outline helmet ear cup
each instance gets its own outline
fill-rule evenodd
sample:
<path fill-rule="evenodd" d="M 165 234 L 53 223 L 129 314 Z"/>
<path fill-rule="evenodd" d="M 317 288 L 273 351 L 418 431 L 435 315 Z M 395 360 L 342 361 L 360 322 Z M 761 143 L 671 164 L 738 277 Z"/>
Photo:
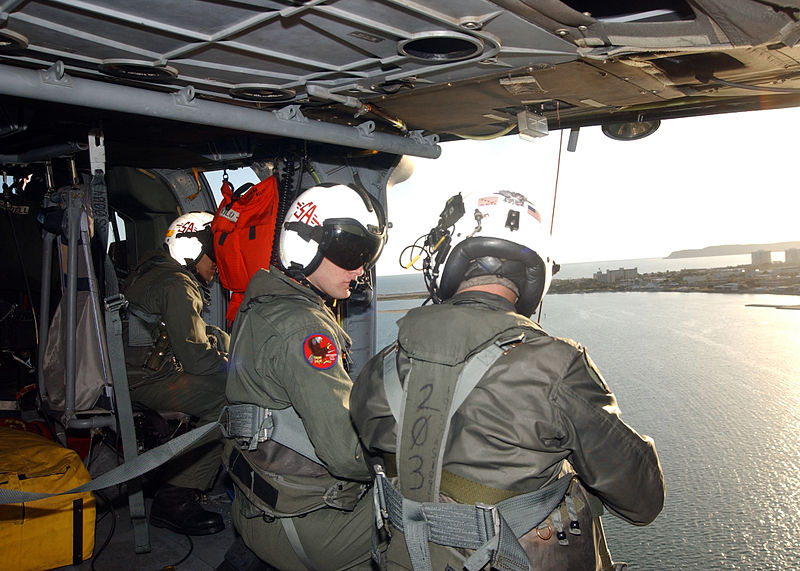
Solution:
<path fill-rule="evenodd" d="M 527 316 L 532 314 L 544 295 L 547 280 L 544 262 L 536 252 L 514 242 L 494 237 L 471 237 L 455 245 L 449 255 L 442 273 L 439 294 L 442 299 L 448 299 L 454 295 L 462 281 L 468 278 L 483 275 L 497 275 L 511 280 L 519 289 L 519 296 L 515 305 L 517 312 Z"/>

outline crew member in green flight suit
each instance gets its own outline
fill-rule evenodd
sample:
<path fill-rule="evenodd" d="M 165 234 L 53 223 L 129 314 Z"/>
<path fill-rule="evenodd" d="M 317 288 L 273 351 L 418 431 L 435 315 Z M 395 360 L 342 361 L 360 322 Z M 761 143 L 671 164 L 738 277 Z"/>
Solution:
<path fill-rule="evenodd" d="M 370 550 L 372 507 L 369 467 L 349 418 L 348 405 L 352 382 L 348 375 L 350 339 L 326 302 L 347 299 L 356 281 L 376 262 L 387 236 L 382 212 L 366 194 L 343 184 L 309 188 L 295 199 L 280 230 L 280 268 L 258 271 L 251 280 L 234 321 L 230 370 L 227 385 L 229 425 L 223 461 L 236 486 L 232 518 L 246 545 L 264 561 L 280 570 L 305 569 L 371 569 Z M 255 418 L 249 429 L 235 428 Z"/>
<path fill-rule="evenodd" d="M 131 398 L 152 409 L 180 411 L 196 418 L 199 426 L 216 421 L 225 402 L 224 396 L 229 338 L 227 333 L 203 320 L 203 312 L 210 299 L 208 287 L 216 273 L 210 225 L 213 215 L 207 212 L 189 212 L 178 217 L 168 226 L 163 248 L 143 260 L 126 280 L 123 291 L 129 303 L 125 351 Z M 149 520 L 153 525 L 189 535 L 203 535 L 216 533 L 225 529 L 221 514 L 202 508 L 202 492 L 212 487 L 220 465 L 221 439 L 217 430 L 182 455 L 168 463 L 160 476 L 167 482 L 156 491 Z"/>
<path fill-rule="evenodd" d="M 362 369 L 351 394 L 351 416 L 369 454 L 384 455 L 385 475 L 377 474 L 376 521 L 393 531 L 386 555 L 389 569 L 437 570 L 470 569 L 616 570 L 625 566 L 611 561 L 600 518 L 603 508 L 635 526 L 650 523 L 664 507 L 663 475 L 652 439 L 641 435 L 622 421 L 616 399 L 582 346 L 571 340 L 551 337 L 530 319 L 549 286 L 554 265 L 539 212 L 523 195 L 510 191 L 484 192 L 451 198 L 427 240 L 426 282 L 436 304 L 411 310 L 399 322 L 397 342 L 377 355 Z M 437 280 L 439 262 L 445 259 L 440 284 Z"/>

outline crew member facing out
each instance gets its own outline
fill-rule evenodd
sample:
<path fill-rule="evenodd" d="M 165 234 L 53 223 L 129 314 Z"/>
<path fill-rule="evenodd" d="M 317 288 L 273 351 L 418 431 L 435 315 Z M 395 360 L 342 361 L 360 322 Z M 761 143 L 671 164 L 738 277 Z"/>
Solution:
<path fill-rule="evenodd" d="M 213 215 L 206 212 L 189 212 L 175 219 L 167 230 L 163 249 L 154 253 L 140 264 L 126 281 L 124 292 L 129 303 L 127 337 L 125 353 L 132 400 L 141 402 L 152 409 L 181 411 L 196 417 L 199 426 L 216 421 L 225 402 L 224 397 L 229 337 L 224 331 L 205 322 L 202 313 L 211 298 L 207 287 L 216 273 L 210 225 Z M 187 452 L 167 464 L 164 476 L 168 484 L 157 491 L 153 503 L 150 520 L 153 525 L 189 535 L 204 535 L 221 531 L 225 527 L 220 514 L 203 509 L 200 504 L 201 491 L 211 488 L 220 466 L 221 439 L 216 431 Z"/>
<path fill-rule="evenodd" d="M 227 385 L 227 439 L 223 460 L 237 488 L 231 516 L 246 545 L 264 561 L 282 570 L 370 568 L 372 497 L 367 492 L 372 477 L 350 420 L 348 406 L 352 382 L 348 374 L 348 354 L 351 342 L 325 301 L 348 299 L 355 281 L 362 277 L 380 255 L 386 236 L 383 216 L 367 195 L 344 185 L 314 187 L 303 192 L 290 207 L 280 233 L 280 269 L 259 270 L 251 280 L 234 321 L 231 364 Z"/>
<path fill-rule="evenodd" d="M 614 569 L 599 517 L 603 507 L 631 524 L 646 525 L 660 513 L 664 500 L 663 476 L 652 438 L 639 434 L 622 421 L 616 399 L 582 346 L 571 340 L 551 337 L 529 318 L 548 289 L 554 265 L 538 211 L 523 195 L 505 191 L 451 198 L 427 241 L 426 281 L 436 304 L 411 310 L 399 323 L 398 341 L 368 362 L 354 385 L 350 403 L 352 418 L 368 452 L 384 455 L 386 477 L 378 473 L 375 488 L 378 526 L 388 526 L 393 535 L 387 553 L 389 569 L 510 569 Z M 439 285 L 437 278 L 438 262 L 450 246 Z"/>

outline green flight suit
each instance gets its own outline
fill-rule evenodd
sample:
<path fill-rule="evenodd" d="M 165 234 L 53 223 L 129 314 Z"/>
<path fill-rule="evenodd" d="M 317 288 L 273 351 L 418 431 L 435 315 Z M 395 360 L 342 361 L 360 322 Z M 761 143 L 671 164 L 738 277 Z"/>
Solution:
<path fill-rule="evenodd" d="M 581 485 L 573 481 L 571 507 L 566 499 L 543 524 L 524 535 L 519 542 L 536 569 L 609 569 L 613 567 L 600 524 L 598 499 L 618 517 L 640 526 L 651 522 L 664 507 L 664 480 L 652 439 L 640 435 L 622 421 L 616 399 L 581 346 L 572 341 L 548 336 L 536 323 L 514 312 L 514 306 L 502 297 L 473 290 L 455 296 L 443 304 L 412 309 L 399 323 L 398 350 L 387 358 L 395 360 L 400 380 L 408 376 L 408 403 L 417 390 L 423 397 L 414 408 L 406 404 L 401 451 L 397 451 L 397 425 L 386 396 L 383 356 L 379 354 L 364 367 L 351 392 L 351 416 L 368 453 L 385 454 L 387 473 L 399 472 L 398 488 L 404 497 L 417 501 L 495 504 L 509 496 L 537 490 L 561 474 L 575 472 Z M 511 346 L 492 364 L 454 414 L 444 444 L 439 497 L 417 497 L 431 475 L 424 446 L 439 447 L 435 412 L 443 406 L 436 395 L 440 387 L 463 369 L 465 360 L 498 338 L 513 339 L 524 333 L 526 342 Z M 429 543 L 433 570 L 459 569 L 470 552 Z M 403 535 L 395 528 L 387 554 L 389 569 L 412 568 Z M 569 509 L 577 507 L 582 535 L 571 535 Z M 569 545 L 558 544 L 556 531 L 562 530 Z"/>
<path fill-rule="evenodd" d="M 367 493 L 371 477 L 358 438 L 350 422 L 348 405 L 352 382 L 345 367 L 351 339 L 337 323 L 334 314 L 313 290 L 289 278 L 276 268 L 258 271 L 250 282 L 234 322 L 231 361 L 226 394 L 230 404 L 248 403 L 275 410 L 293 408 L 300 417 L 320 463 L 315 462 L 272 440 L 261 442 L 256 450 L 243 450 L 233 438 L 225 444 L 226 466 L 237 484 L 232 516 L 234 524 L 250 549 L 266 562 L 280 569 L 305 569 L 309 564 L 316 569 L 370 568 L 371 495 Z M 296 533 L 306 564 L 287 538 L 287 526 Z"/>
<path fill-rule="evenodd" d="M 224 394 L 227 371 L 229 335 L 217 327 L 206 324 L 203 318 L 204 299 L 200 284 L 193 274 L 164 253 L 157 252 L 142 262 L 127 280 L 123 289 L 129 304 L 129 315 L 125 335 L 125 351 L 131 398 L 155 410 L 183 412 L 197 418 L 198 427 L 217 420 L 226 400 Z M 210 488 L 220 467 L 221 437 L 217 430 L 189 450 L 168 463 L 164 469 L 164 480 L 175 486 L 205 490 Z M 131 336 L 133 313 L 150 319 L 152 323 L 147 323 L 149 340 L 144 344 L 132 342 Z M 152 354 L 156 339 L 165 332 L 168 339 L 168 348 L 157 371 L 144 366 Z M 158 321 L 164 323 L 159 330 Z"/>

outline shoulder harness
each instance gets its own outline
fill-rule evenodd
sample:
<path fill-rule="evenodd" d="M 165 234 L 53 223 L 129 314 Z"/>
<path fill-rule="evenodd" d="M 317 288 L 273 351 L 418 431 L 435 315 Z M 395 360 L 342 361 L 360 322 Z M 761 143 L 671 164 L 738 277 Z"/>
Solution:
<path fill-rule="evenodd" d="M 572 475 L 563 476 L 536 491 L 513 496 L 494 505 L 478 503 L 474 505 L 442 503 L 437 502 L 441 480 L 443 456 L 451 419 L 455 412 L 496 361 L 519 343 L 527 341 L 523 332 L 511 338 L 499 337 L 469 358 L 458 375 L 428 383 L 413 377 L 413 366 L 402 383 L 397 370 L 394 344 L 383 353 L 383 383 L 388 403 L 397 423 L 397 468 L 401 483 L 406 478 L 406 490 L 413 490 L 414 500 L 400 492 L 387 478 L 382 467 L 377 466 L 374 493 L 376 528 L 380 529 L 388 522 L 403 532 L 414 569 L 431 570 L 428 542 L 449 546 L 477 550 L 465 561 L 465 570 L 477 571 L 491 561 L 492 568 L 511 571 L 531 568 L 531 563 L 517 539 L 541 523 L 561 502 L 569 487 Z M 416 412 L 410 427 L 404 421 L 409 410 Z M 436 391 L 437 400 L 430 398 Z"/>

